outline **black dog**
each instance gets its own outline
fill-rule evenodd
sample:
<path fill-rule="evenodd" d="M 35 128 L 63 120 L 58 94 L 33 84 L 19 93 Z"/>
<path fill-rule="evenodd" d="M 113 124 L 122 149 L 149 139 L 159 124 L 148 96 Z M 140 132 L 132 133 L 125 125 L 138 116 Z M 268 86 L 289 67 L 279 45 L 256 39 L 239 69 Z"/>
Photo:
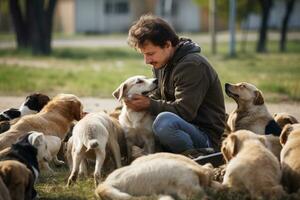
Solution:
<path fill-rule="evenodd" d="M 7 121 L 11 120 L 15 118 L 17 118 L 21 116 L 21 111 L 20 113 L 19 109 L 13 108 L 9 108 L 11 109 L 8 109 L 4 111 L 1 113 L 0 114 L 0 122 L 3 121 Z"/>
<path fill-rule="evenodd" d="M 13 144 L 8 152 L 3 155 L 1 155 L 0 160 L 16 160 L 26 165 L 29 170 L 31 170 L 34 180 L 37 180 L 39 172 L 39 168 L 37 158 L 37 149 L 29 143 L 28 136 L 31 134 L 27 134 L 14 144 Z M 34 188 L 34 183 L 32 183 L 32 199 L 36 198 L 37 197 L 37 193 L 35 189 Z"/>

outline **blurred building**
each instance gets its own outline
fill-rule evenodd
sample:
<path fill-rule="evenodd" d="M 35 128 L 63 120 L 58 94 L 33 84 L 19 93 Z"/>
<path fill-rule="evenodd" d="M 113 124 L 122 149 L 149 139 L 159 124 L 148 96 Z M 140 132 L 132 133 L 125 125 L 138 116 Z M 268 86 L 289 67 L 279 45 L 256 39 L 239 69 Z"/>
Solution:
<path fill-rule="evenodd" d="M 59 0 L 57 5 L 55 25 L 55 29 L 63 31 L 65 33 L 100 33 L 123 32 L 127 31 L 133 21 L 137 19 L 141 14 L 150 12 L 162 17 L 172 24 L 174 28 L 178 31 L 194 32 L 200 30 L 200 10 L 198 5 L 192 0 Z"/>

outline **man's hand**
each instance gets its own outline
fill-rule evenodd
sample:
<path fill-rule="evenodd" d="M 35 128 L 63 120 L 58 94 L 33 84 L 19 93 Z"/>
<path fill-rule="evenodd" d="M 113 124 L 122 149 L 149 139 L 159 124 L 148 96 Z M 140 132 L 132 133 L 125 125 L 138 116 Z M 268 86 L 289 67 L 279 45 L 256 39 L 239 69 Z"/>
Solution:
<path fill-rule="evenodd" d="M 128 106 L 128 108 L 133 109 L 135 111 L 142 111 L 148 109 L 150 105 L 150 98 L 146 96 L 135 94 L 130 97 L 131 98 L 126 98 L 125 101 L 126 106 Z"/>

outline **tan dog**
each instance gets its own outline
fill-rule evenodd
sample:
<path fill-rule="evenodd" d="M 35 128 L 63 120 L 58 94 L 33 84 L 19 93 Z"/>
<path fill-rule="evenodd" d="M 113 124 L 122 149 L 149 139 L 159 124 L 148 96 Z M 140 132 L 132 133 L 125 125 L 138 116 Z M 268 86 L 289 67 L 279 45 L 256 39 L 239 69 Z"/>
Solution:
<path fill-rule="evenodd" d="M 82 116 L 82 104 L 79 99 L 79 98 L 74 95 L 70 94 L 60 94 L 53 98 L 39 113 L 32 115 L 28 115 L 23 117 L 7 131 L 0 135 L 0 150 L 10 146 L 13 143 L 21 136 L 25 134 L 30 131 L 36 131 L 44 133 L 46 135 L 53 135 L 58 137 L 63 140 L 67 133 L 73 120 L 80 120 Z"/>
<path fill-rule="evenodd" d="M 124 102 L 121 113 L 119 116 L 119 121 L 125 132 L 125 136 L 127 143 L 127 150 L 128 160 L 131 161 L 132 159 L 132 148 L 134 145 L 144 149 L 146 153 L 154 153 L 155 149 L 154 136 L 152 131 L 153 117 L 149 112 L 145 111 L 137 112 L 127 107 Z M 135 76 L 130 78 L 125 81 L 113 92 L 113 96 L 120 101 L 126 98 L 130 98 L 134 94 L 146 95 L 157 87 L 156 79 L 148 79 L 143 76 Z"/>
<path fill-rule="evenodd" d="M 282 128 L 287 124 L 292 124 L 299 123 L 297 119 L 293 116 L 287 113 L 275 113 L 274 116 L 274 120 L 278 123 L 281 128 Z"/>
<path fill-rule="evenodd" d="M 76 124 L 73 130 L 72 143 L 73 141 L 72 150 L 72 159 L 73 161 L 71 174 L 68 180 L 68 185 L 71 185 L 71 183 L 76 181 L 76 178 L 79 170 L 79 166 L 84 158 L 84 154 L 87 152 L 92 151 L 95 153 L 96 159 L 95 169 L 94 173 L 95 185 L 98 185 L 101 179 L 101 172 L 102 166 L 106 157 L 106 147 L 108 143 L 109 148 L 113 154 L 117 167 L 121 167 L 121 156 L 120 149 L 118 141 L 119 135 L 123 135 L 123 130 L 116 119 L 111 117 L 107 114 L 103 112 L 97 113 L 89 113 L 81 120 Z"/>
<path fill-rule="evenodd" d="M 31 200 L 32 198 L 32 190 L 34 183 L 34 179 L 32 175 L 32 173 L 25 165 L 20 162 L 13 160 L 8 160 L 6 161 L 0 161 L 0 176 L 8 189 L 12 200 Z"/>
<path fill-rule="evenodd" d="M 282 181 L 284 186 L 286 186 L 290 193 L 291 192 L 295 192 L 299 191 L 300 187 L 300 156 L 299 158 L 300 152 L 300 124 L 297 124 L 297 126 L 293 125 L 286 125 L 283 130 L 280 137 L 280 141 L 283 146 L 283 148 L 281 152 L 281 163 L 283 174 L 283 176 Z"/>
<path fill-rule="evenodd" d="M 225 83 L 225 90 L 227 95 L 235 100 L 237 104 L 237 108 L 230 114 L 227 122 L 229 126 L 231 131 L 244 130 L 242 129 L 249 130 L 257 134 L 269 134 L 280 135 L 281 130 L 280 128 L 273 119 L 266 106 L 263 99 L 262 92 L 253 85 L 249 83 L 244 82 L 236 84 Z"/>
<path fill-rule="evenodd" d="M 276 158 L 257 137 L 255 133 L 245 130 L 240 130 L 232 133 L 223 141 L 221 150 L 225 159 L 228 163 L 224 177 L 223 184 L 226 186 L 235 190 L 248 191 L 252 198 L 259 198 L 264 197 L 268 199 L 275 198 L 280 198 L 284 193 L 282 186 L 280 185 L 281 173 L 279 161 Z"/>
<path fill-rule="evenodd" d="M 0 178 L 0 200 L 11 200 L 11 198 L 9 192 L 9 191 L 6 186 L 1 177 Z"/>
<path fill-rule="evenodd" d="M 174 195 L 182 199 L 189 199 L 200 193 L 204 194 L 203 187 L 219 187 L 218 183 L 212 181 L 213 175 L 212 165 L 201 166 L 185 156 L 167 153 L 158 153 L 138 158 L 130 165 L 116 170 L 109 175 L 104 182 L 98 186 L 95 192 L 97 196 L 104 200 L 108 199 L 121 200 L 130 199 L 134 196 L 136 197 L 143 196 L 164 194 L 169 195 Z"/>

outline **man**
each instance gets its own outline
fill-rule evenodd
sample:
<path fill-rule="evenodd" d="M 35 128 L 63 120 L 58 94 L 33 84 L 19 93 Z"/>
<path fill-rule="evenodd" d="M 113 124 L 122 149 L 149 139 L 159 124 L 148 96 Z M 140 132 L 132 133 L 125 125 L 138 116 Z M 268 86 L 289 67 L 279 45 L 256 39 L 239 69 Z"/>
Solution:
<path fill-rule="evenodd" d="M 182 153 L 193 149 L 210 147 L 219 150 L 218 148 L 220 137 L 224 130 L 225 113 L 224 100 L 222 89 L 217 73 L 203 56 L 199 55 L 200 51 L 200 47 L 189 39 L 179 38 L 169 24 L 162 19 L 151 15 L 144 15 L 129 29 L 128 44 L 138 50 L 143 54 L 145 62 L 153 67 L 154 76 L 158 79 L 158 87 L 150 97 L 140 95 L 136 95 L 125 101 L 126 105 L 136 111 L 147 110 L 153 114 L 156 118 L 153 124 L 153 131 L 156 137 L 164 148 L 173 153 Z"/>

